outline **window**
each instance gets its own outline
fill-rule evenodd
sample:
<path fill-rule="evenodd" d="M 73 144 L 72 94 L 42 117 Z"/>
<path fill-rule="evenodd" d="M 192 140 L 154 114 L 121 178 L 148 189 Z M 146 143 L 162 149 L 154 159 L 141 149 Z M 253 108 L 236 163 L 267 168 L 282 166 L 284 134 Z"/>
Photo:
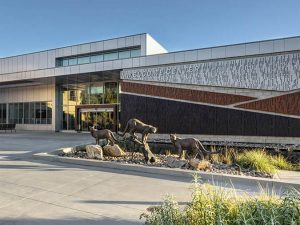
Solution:
<path fill-rule="evenodd" d="M 136 57 L 141 56 L 141 52 L 140 49 L 133 49 L 135 50 L 131 50 L 131 57 Z"/>
<path fill-rule="evenodd" d="M 90 57 L 88 56 L 84 56 L 82 57 L 78 57 L 78 64 L 81 64 L 90 63 Z"/>
<path fill-rule="evenodd" d="M 45 123 L 50 124 L 52 123 L 52 102 L 47 102 L 47 122 Z"/>
<path fill-rule="evenodd" d="M 77 63 L 77 58 L 70 58 L 69 61 L 69 66 L 74 65 L 78 64 Z"/>
<path fill-rule="evenodd" d="M 41 116 L 41 124 L 46 124 L 47 120 L 47 111 L 46 104 L 47 106 L 46 102 L 41 102 L 41 108 L 40 112 Z"/>
<path fill-rule="evenodd" d="M 87 54 L 83 55 L 66 57 L 58 58 L 56 60 L 56 66 L 58 67 L 65 66 L 69 66 L 82 64 L 99 62 L 112 60 L 129 58 L 132 57 L 136 57 L 141 56 L 141 52 L 140 48 L 135 47 L 131 49 L 122 49 L 118 50 L 101 52 L 92 54 Z"/>
<path fill-rule="evenodd" d="M 3 123 L 4 123 L 3 120 L 3 111 L 2 110 L 3 104 L 0 104 L 0 124 Z"/>
<path fill-rule="evenodd" d="M 56 67 L 60 67 L 63 66 L 63 60 L 62 59 L 58 59 L 57 61 L 56 59 Z"/>
<path fill-rule="evenodd" d="M 101 83 L 93 83 L 92 85 L 91 83 L 90 90 L 90 104 L 102 104 L 103 100 L 103 84 Z"/>
<path fill-rule="evenodd" d="M 122 51 L 120 52 L 119 53 L 119 59 L 130 58 L 130 51 Z"/>
<path fill-rule="evenodd" d="M 105 99 L 104 103 L 109 103 L 109 104 L 113 103 L 117 103 L 118 101 L 118 83 L 116 82 L 106 82 L 105 85 Z"/>
<path fill-rule="evenodd" d="M 41 122 L 41 113 L 40 102 L 36 102 L 35 105 L 35 122 L 36 124 L 40 124 Z"/>
<path fill-rule="evenodd" d="M 9 115 L 8 113 L 9 117 L 9 123 L 14 123 L 14 104 L 9 104 Z"/>
<path fill-rule="evenodd" d="M 64 66 L 68 66 L 69 64 L 69 60 L 67 58 L 62 60 L 62 65 Z"/>
<path fill-rule="evenodd" d="M 76 90 L 70 90 L 69 93 L 69 101 L 75 101 L 76 103 L 77 99 L 77 94 Z"/>
<path fill-rule="evenodd" d="M 50 102 L 32 102 L 28 103 L 10 103 L 8 108 L 9 112 L 9 123 L 22 124 L 51 124 L 52 120 L 52 103 Z M 5 118 L 6 116 L 6 104 L 5 106 Z M 1 122 L 1 118 L 0 116 L 0 120 Z M 3 111 L 2 114 L 3 116 Z"/>
<path fill-rule="evenodd" d="M 24 124 L 29 124 L 30 122 L 30 116 L 29 103 L 24 103 Z"/>
<path fill-rule="evenodd" d="M 68 129 L 72 129 L 71 130 L 75 129 L 75 106 L 68 106 Z"/>
<path fill-rule="evenodd" d="M 111 52 L 113 53 L 108 53 L 104 54 L 104 61 L 106 61 L 118 59 L 118 52 Z"/>
<path fill-rule="evenodd" d="M 91 56 L 91 60 L 92 64 L 94 62 L 99 62 L 103 61 L 103 54 L 98 54 L 100 55 L 93 55 Z"/>
<path fill-rule="evenodd" d="M 18 114 L 19 116 L 18 108 L 19 104 L 17 103 L 15 103 L 13 104 L 14 110 L 13 116 L 14 116 L 12 120 L 14 124 L 15 123 L 18 123 Z"/>
<path fill-rule="evenodd" d="M 23 124 L 24 123 L 23 112 L 23 103 L 19 103 L 18 113 L 19 112 L 18 118 L 18 122 L 19 124 Z"/>
<path fill-rule="evenodd" d="M 6 104 L 0 104 L 0 123 L 6 123 Z"/>
<path fill-rule="evenodd" d="M 35 104 L 33 103 L 29 103 L 30 105 L 30 124 L 35 124 L 35 106 L 34 108 Z"/>
<path fill-rule="evenodd" d="M 6 123 L 7 117 L 7 105 L 6 104 L 2 104 L 2 119 L 3 123 Z"/>

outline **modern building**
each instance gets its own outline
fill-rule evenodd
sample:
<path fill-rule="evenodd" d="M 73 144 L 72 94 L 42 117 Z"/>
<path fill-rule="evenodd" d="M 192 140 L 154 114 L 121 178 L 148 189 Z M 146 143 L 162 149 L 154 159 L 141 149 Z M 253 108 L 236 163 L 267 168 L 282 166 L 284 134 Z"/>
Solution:
<path fill-rule="evenodd" d="M 278 137 L 300 137 L 300 37 L 294 37 L 223 46 L 168 53 L 169 52 L 147 33 L 130 36 L 70 46 L 0 59 L 0 123 L 16 123 L 17 129 L 32 130 L 50 130 L 54 131 L 71 130 L 87 130 L 89 125 L 95 124 L 114 130 L 124 126 L 129 118 L 136 118 L 158 127 L 160 133 L 196 134 L 211 135 L 269 136 Z"/>

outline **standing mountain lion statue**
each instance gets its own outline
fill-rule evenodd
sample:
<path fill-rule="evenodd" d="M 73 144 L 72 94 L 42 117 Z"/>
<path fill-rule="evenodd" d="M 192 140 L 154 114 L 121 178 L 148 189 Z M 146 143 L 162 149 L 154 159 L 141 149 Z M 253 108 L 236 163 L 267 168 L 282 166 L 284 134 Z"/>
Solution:
<path fill-rule="evenodd" d="M 96 139 L 96 144 L 100 145 L 99 144 L 99 140 L 102 139 L 106 139 L 109 145 L 109 142 L 112 147 L 115 143 L 116 142 L 118 141 L 114 135 L 113 132 L 107 129 L 104 129 L 98 130 L 93 127 L 89 126 L 91 127 L 89 127 L 91 135 Z"/>
<path fill-rule="evenodd" d="M 142 142 L 144 145 L 147 141 L 148 135 L 152 133 L 153 134 L 157 132 L 157 128 L 153 126 L 149 125 L 148 125 L 137 119 L 133 118 L 133 119 L 128 120 L 127 124 L 122 134 L 120 134 L 120 136 L 124 136 L 127 132 L 135 139 L 137 139 L 137 137 L 134 133 L 138 133 L 142 134 Z"/>
<path fill-rule="evenodd" d="M 181 160 L 183 153 L 184 152 L 182 151 L 187 150 L 188 156 L 189 154 L 191 158 L 196 158 L 198 154 L 202 160 L 203 158 L 204 160 L 204 155 L 218 154 L 221 152 L 211 152 L 205 149 L 201 142 L 198 140 L 194 138 L 187 138 L 181 139 L 183 138 L 179 138 L 174 134 L 170 134 L 170 139 L 173 144 L 178 151 L 179 157 Z"/>

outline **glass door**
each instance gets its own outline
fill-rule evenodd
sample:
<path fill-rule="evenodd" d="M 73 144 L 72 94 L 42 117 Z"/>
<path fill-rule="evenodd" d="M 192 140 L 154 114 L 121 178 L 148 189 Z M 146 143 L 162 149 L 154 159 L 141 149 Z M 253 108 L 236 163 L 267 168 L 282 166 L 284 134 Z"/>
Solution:
<path fill-rule="evenodd" d="M 98 129 L 108 129 L 113 130 L 115 125 L 114 122 L 114 114 L 113 109 L 107 108 L 102 108 L 92 109 L 86 108 L 88 109 L 80 109 L 79 114 L 79 119 L 78 124 L 80 125 L 79 130 L 83 131 L 87 131 L 89 130 L 89 126 L 94 126 Z"/>
<path fill-rule="evenodd" d="M 88 118 L 87 116 L 87 112 L 80 112 L 79 118 L 80 120 L 79 119 L 80 130 L 87 131 L 88 131 L 88 127 L 87 118 Z"/>

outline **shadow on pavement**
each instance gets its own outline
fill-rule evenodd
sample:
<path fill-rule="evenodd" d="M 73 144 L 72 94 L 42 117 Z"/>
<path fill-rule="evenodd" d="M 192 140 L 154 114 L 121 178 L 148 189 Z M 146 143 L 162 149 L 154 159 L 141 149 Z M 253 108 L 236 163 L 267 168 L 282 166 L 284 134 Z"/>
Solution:
<path fill-rule="evenodd" d="M 5 219 L 1 219 L 0 221 L 0 225 L 12 225 L 10 224 L 19 225 L 133 225 L 142 224 L 142 221 L 140 222 L 131 221 L 127 220 L 122 220 L 106 217 L 108 218 L 92 219 L 75 218 L 57 219 L 46 219 L 34 218 L 26 219 L 28 218 Z"/>
<path fill-rule="evenodd" d="M 137 205 L 161 205 L 162 203 L 162 201 L 117 201 L 97 200 L 84 200 L 79 202 L 84 203 L 101 204 L 118 204 L 122 205 L 123 204 L 128 205 L 132 204 Z M 189 203 L 187 202 L 178 202 L 179 205 L 186 205 Z"/>

